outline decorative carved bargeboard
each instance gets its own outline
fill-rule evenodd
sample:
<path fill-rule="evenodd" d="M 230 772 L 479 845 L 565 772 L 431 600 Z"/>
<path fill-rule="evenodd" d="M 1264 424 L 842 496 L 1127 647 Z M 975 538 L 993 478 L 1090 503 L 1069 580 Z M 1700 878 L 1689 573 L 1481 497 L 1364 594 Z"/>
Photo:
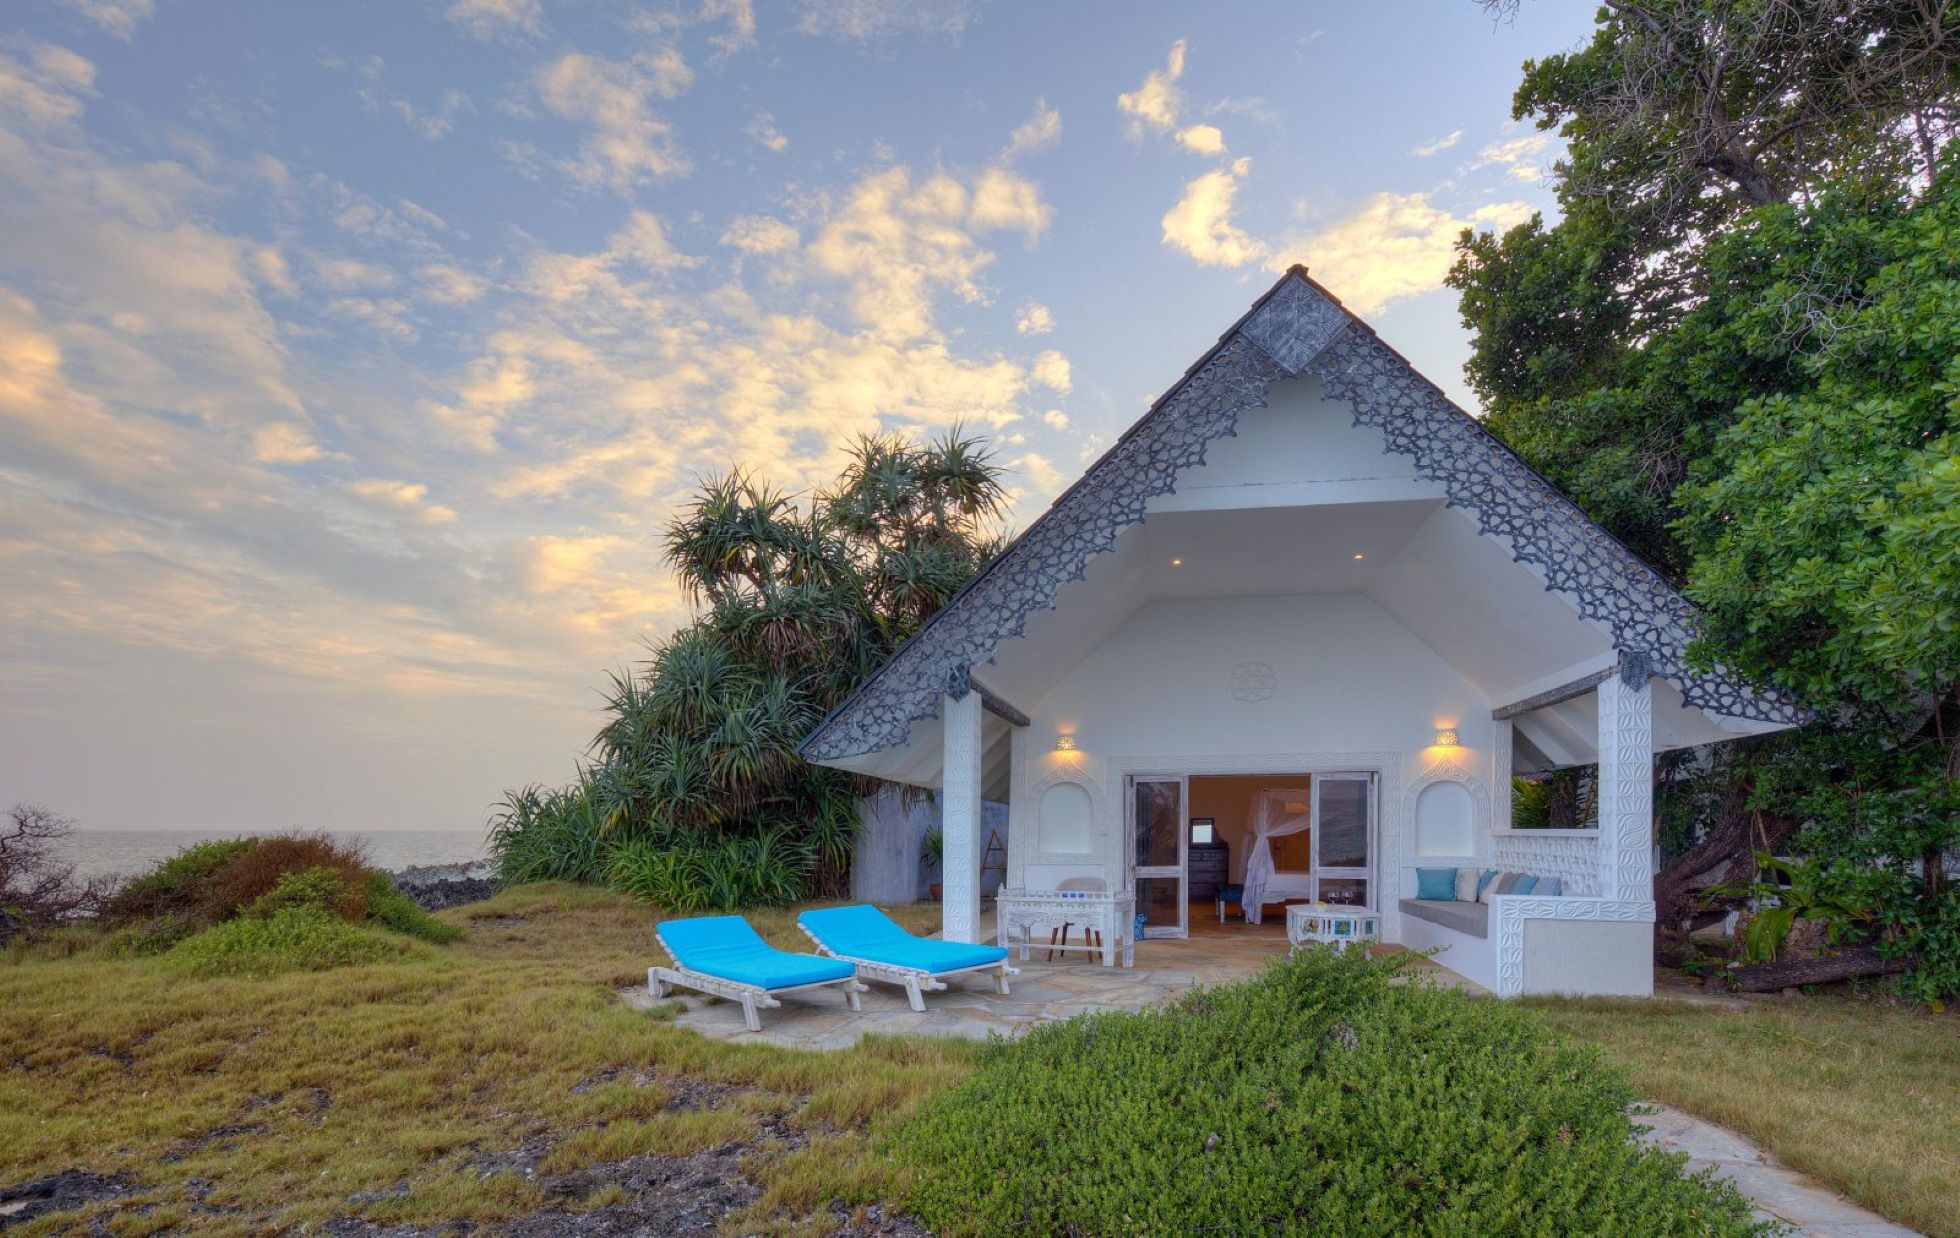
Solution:
<path fill-rule="evenodd" d="M 1687 703 L 1726 716 L 1792 724 L 1807 720 L 1806 712 L 1777 690 L 1753 688 L 1725 668 L 1691 668 L 1685 652 L 1695 632 L 1693 605 L 1410 366 L 1408 362 L 1301 275 L 1290 275 L 1097 463 L 803 743 L 802 755 L 822 763 L 905 744 L 912 722 L 937 715 L 941 692 L 964 698 L 972 668 L 991 663 L 1002 641 L 1022 635 L 1032 613 L 1051 608 L 1062 585 L 1084 578 L 1090 558 L 1110 550 L 1123 531 L 1142 520 L 1150 500 L 1173 491 L 1180 471 L 1202 464 L 1212 441 L 1235 434 L 1240 413 L 1264 406 L 1272 383 L 1302 374 L 1317 377 L 1327 397 L 1349 403 L 1356 423 L 1381 431 L 1387 451 L 1410 460 L 1417 475 L 1442 485 L 1449 505 L 1464 510 L 1484 533 L 1498 538 L 1583 616 L 1606 625 L 1617 648 L 1638 653 L 1641 667 L 1675 685 Z"/>

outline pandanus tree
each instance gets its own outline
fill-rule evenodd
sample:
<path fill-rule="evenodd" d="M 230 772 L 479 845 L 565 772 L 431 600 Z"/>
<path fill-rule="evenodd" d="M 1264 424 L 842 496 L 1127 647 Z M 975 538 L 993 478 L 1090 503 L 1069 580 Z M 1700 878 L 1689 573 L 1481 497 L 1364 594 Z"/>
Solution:
<path fill-rule="evenodd" d="M 920 445 L 890 435 L 855 442 L 837 481 L 802 500 L 739 470 L 707 480 L 666 531 L 666 556 L 697 608 L 696 620 L 657 645 L 641 668 L 613 676 L 591 781 L 607 836 L 621 841 L 614 878 L 666 903 L 717 906 L 794 898 L 811 888 L 835 890 L 847 872 L 858 798 L 868 789 L 849 774 L 808 765 L 794 750 L 809 730 L 972 577 L 1001 546 L 994 526 L 1004 504 L 1000 475 L 983 443 L 955 432 Z M 747 885 L 718 870 L 745 865 L 768 867 Z M 681 861 L 713 848 L 725 863 Z"/>

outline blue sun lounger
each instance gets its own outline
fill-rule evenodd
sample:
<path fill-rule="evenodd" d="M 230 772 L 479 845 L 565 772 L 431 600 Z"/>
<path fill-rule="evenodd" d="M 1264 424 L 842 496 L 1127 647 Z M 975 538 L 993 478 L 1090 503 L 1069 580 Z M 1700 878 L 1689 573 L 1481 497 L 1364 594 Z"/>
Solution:
<path fill-rule="evenodd" d="M 780 1007 L 779 995 L 841 984 L 851 1011 L 861 1010 L 859 994 L 867 988 L 858 981 L 854 965 L 836 959 L 782 951 L 769 946 L 741 916 L 729 915 L 666 921 L 655 926 L 655 936 L 676 965 L 672 968 L 655 966 L 648 969 L 648 985 L 654 998 L 666 997 L 670 985 L 689 988 L 741 1003 L 747 1030 L 760 1031 L 759 1007 Z"/>
<path fill-rule="evenodd" d="M 991 971 L 999 993 L 1009 993 L 1008 977 L 1019 972 L 1008 965 L 1008 951 L 1000 947 L 921 938 L 908 933 L 875 906 L 859 905 L 802 912 L 796 921 L 824 955 L 855 965 L 862 977 L 904 985 L 912 1010 L 924 1011 L 923 991 L 947 989 L 944 977 L 963 973 Z"/>

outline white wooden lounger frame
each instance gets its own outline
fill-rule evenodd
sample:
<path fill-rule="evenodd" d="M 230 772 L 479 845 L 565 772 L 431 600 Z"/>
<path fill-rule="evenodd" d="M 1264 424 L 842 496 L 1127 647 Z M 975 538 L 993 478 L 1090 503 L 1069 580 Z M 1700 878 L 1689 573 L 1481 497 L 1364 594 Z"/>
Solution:
<path fill-rule="evenodd" d="M 771 989 L 730 980 L 687 968 L 656 928 L 655 937 L 674 964 L 673 968 L 654 966 L 647 970 L 650 993 L 656 999 L 666 997 L 671 986 L 683 987 L 703 992 L 741 1004 L 746 1030 L 758 1033 L 761 1029 L 759 1010 L 764 1007 L 780 1007 L 779 995 L 804 992 L 834 985 L 842 986 L 849 1010 L 861 1012 L 860 994 L 869 990 L 855 975 L 838 979 Z"/>
<path fill-rule="evenodd" d="M 1010 966 L 1006 957 L 998 962 L 936 972 L 923 969 L 907 968 L 839 953 L 830 949 L 798 920 L 798 927 L 813 941 L 819 954 L 854 964 L 862 978 L 898 984 L 905 987 L 910 1008 L 917 1013 L 925 1011 L 923 992 L 949 989 L 943 978 L 967 973 L 992 971 L 998 994 L 1009 995 L 1009 976 L 1019 975 L 1019 970 Z"/>

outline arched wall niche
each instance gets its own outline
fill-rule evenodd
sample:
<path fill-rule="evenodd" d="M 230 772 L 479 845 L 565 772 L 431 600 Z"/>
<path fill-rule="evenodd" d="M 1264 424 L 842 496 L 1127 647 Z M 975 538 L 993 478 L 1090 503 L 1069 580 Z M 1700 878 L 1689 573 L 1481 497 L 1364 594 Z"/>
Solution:
<path fill-rule="evenodd" d="M 1414 854 L 1417 858 L 1473 856 L 1477 853 L 1475 830 L 1477 805 L 1474 793 L 1462 782 L 1446 779 L 1431 782 L 1420 790 L 1414 802 Z"/>
<path fill-rule="evenodd" d="M 1053 781 L 1040 791 L 1038 803 L 1038 850 L 1045 855 L 1087 855 L 1092 851 L 1094 839 L 1094 805 L 1089 789 L 1081 783 L 1072 781 Z"/>

